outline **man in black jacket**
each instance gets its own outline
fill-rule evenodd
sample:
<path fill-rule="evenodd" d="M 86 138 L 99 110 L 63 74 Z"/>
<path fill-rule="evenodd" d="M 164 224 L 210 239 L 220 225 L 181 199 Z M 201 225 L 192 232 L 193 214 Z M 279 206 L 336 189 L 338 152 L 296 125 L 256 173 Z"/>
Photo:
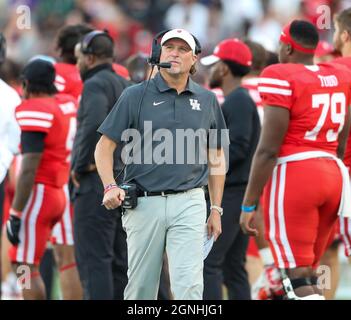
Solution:
<path fill-rule="evenodd" d="M 95 146 L 100 136 L 96 131 L 129 83 L 113 71 L 112 67 L 114 43 L 112 39 L 107 33 L 100 31 L 92 31 L 85 36 L 80 43 L 76 44 L 75 52 L 77 59 L 77 63 L 84 85 L 77 117 L 78 125 L 72 153 L 72 167 L 71 178 L 74 186 L 73 191 L 74 211 L 75 209 L 74 224 L 75 250 L 78 269 L 82 284 L 85 299 L 123 299 L 123 293 L 127 280 L 127 254 L 125 234 L 122 228 L 120 210 L 107 211 L 101 204 L 103 193 L 103 188 L 96 169 L 94 158 Z M 122 169 L 122 164 L 120 160 L 120 150 L 115 152 L 115 173 Z"/>
<path fill-rule="evenodd" d="M 247 184 L 252 158 L 258 142 L 260 131 L 260 122 L 256 106 L 246 89 L 241 86 L 242 77 L 246 75 L 250 70 L 252 55 L 249 48 L 244 43 L 237 39 L 229 39 L 221 42 L 215 49 L 213 55 L 201 59 L 201 63 L 205 65 L 211 65 L 210 74 L 210 88 L 220 87 L 223 91 L 226 100 L 221 107 L 229 132 L 230 141 L 229 166 L 226 178 L 222 204 L 223 208 L 222 227 L 222 236 L 215 242 L 211 252 L 205 261 L 204 274 L 204 300 L 222 300 L 222 282 L 227 286 L 229 299 L 244 300 L 249 300 L 251 296 L 247 273 L 245 269 L 246 254 L 248 243 L 248 236 L 243 234 L 240 228 L 239 221 L 241 210 L 241 205 Z"/>

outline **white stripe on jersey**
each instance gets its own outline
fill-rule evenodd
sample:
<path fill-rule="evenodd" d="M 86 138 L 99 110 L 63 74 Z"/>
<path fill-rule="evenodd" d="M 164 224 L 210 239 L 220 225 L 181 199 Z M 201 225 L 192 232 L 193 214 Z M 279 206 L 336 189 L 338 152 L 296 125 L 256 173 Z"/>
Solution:
<path fill-rule="evenodd" d="M 259 84 L 266 84 L 277 85 L 286 87 L 290 87 L 290 85 L 288 81 L 272 78 L 267 78 L 261 77 L 263 78 L 259 78 Z"/>
<path fill-rule="evenodd" d="M 259 86 L 258 89 L 259 92 L 262 93 L 270 93 L 283 95 L 287 96 L 291 96 L 292 94 L 292 90 L 283 89 L 271 87 L 265 87 Z"/>
<path fill-rule="evenodd" d="M 258 78 L 254 77 L 256 78 L 252 78 L 244 79 L 242 82 L 242 83 L 245 87 L 246 85 L 249 86 L 258 86 L 258 85 L 260 82 L 260 78 Z"/>
<path fill-rule="evenodd" d="M 273 171 L 269 206 L 269 237 L 273 245 L 273 249 L 277 257 L 278 261 L 278 268 L 284 268 L 286 267 L 283 260 L 283 253 L 286 258 L 290 268 L 296 268 L 296 263 L 287 237 L 285 220 L 284 213 L 284 196 L 285 190 L 286 168 L 286 164 L 282 164 L 279 168 L 275 167 Z M 278 190 L 277 191 L 278 174 L 278 169 L 280 172 L 280 177 L 278 186 Z M 277 228 L 275 221 L 276 217 L 279 225 L 279 234 Z M 281 244 L 278 244 L 277 240 L 278 238 L 278 233 Z M 278 199 L 276 199 L 276 190 L 278 193 Z M 277 202 L 277 211 L 276 213 L 275 206 Z"/>
<path fill-rule="evenodd" d="M 52 124 L 52 122 L 40 120 L 30 119 L 20 119 L 22 120 L 18 120 L 19 125 L 22 126 L 33 126 L 47 128 L 51 128 Z"/>
<path fill-rule="evenodd" d="M 72 219 L 71 215 L 70 202 L 68 188 L 67 184 L 66 186 L 65 184 L 64 189 L 66 201 L 66 205 L 64 213 L 60 221 L 56 223 L 52 232 L 52 235 L 55 239 L 55 243 L 58 245 L 70 245 L 70 246 L 74 245 L 73 234 Z M 64 236 L 65 234 L 65 238 L 64 240 Z"/>
<path fill-rule="evenodd" d="M 66 206 L 65 211 L 63 217 L 63 223 L 66 239 L 66 244 L 69 245 L 74 245 L 73 234 L 72 222 L 71 213 L 70 201 L 69 194 L 68 185 L 65 185 L 64 188 L 65 195 L 66 197 Z"/>
<path fill-rule="evenodd" d="M 35 199 L 37 198 L 33 199 L 34 192 L 34 188 L 36 188 L 36 186 L 35 185 L 33 189 L 31 192 L 30 196 L 24 209 L 22 215 L 21 220 L 21 224 L 19 234 L 20 243 L 18 245 L 16 253 L 16 261 L 19 262 L 23 262 L 24 260 L 24 256 L 25 238 L 25 227 L 26 229 L 25 223 L 28 213 L 30 207 L 33 201 L 37 200 Z"/>
<path fill-rule="evenodd" d="M 278 217 L 279 225 L 280 237 L 285 255 L 289 264 L 289 268 L 296 268 L 296 262 L 293 255 L 288 239 L 287 235 L 286 228 L 284 213 L 284 195 L 285 191 L 286 169 L 286 163 L 285 163 L 281 165 L 281 169 L 279 186 L 278 197 Z"/>
<path fill-rule="evenodd" d="M 278 266 L 280 267 L 284 267 L 284 263 L 282 257 L 278 244 L 276 240 L 276 235 L 275 214 L 275 199 L 277 183 L 277 175 L 278 169 L 279 168 L 275 167 L 272 174 L 272 179 L 270 196 L 269 205 L 269 238 L 271 241 L 278 260 Z"/>
<path fill-rule="evenodd" d="M 61 221 L 56 223 L 52 231 L 52 237 L 55 238 L 55 243 L 60 245 L 64 243 L 63 239 L 62 226 Z"/>
<path fill-rule="evenodd" d="M 40 210 L 42 206 L 44 194 L 44 185 L 42 184 L 38 184 L 37 187 L 37 196 L 34 203 L 33 208 L 30 214 L 28 222 L 29 227 L 28 230 L 28 248 L 26 260 L 26 263 L 31 264 L 35 263 L 34 262 L 35 253 L 36 247 L 36 231 L 37 221 Z"/>
<path fill-rule="evenodd" d="M 351 220 L 350 218 L 346 218 L 342 216 L 339 216 L 340 232 L 345 248 L 346 257 L 351 255 L 351 242 L 350 244 L 351 236 L 350 238 L 351 232 Z"/>
<path fill-rule="evenodd" d="M 32 118 L 46 120 L 53 120 L 54 116 L 53 114 L 44 112 L 32 111 L 21 111 L 16 113 L 16 117 L 19 119 L 24 118 Z"/>

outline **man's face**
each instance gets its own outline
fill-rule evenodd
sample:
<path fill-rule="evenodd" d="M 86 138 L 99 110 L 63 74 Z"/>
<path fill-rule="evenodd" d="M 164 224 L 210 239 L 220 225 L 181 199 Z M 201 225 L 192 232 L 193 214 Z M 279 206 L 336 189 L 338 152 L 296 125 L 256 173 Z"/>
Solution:
<path fill-rule="evenodd" d="M 192 66 L 196 61 L 197 57 L 193 55 L 193 53 L 190 47 L 184 40 L 175 38 L 167 41 L 162 47 L 160 62 L 171 62 L 171 69 L 165 69 L 167 73 L 176 75 L 180 74 L 189 73 Z"/>
<path fill-rule="evenodd" d="M 337 51 L 341 52 L 344 44 L 343 43 L 341 34 L 342 34 L 341 30 L 338 23 L 335 20 L 334 24 L 335 30 L 333 36 L 333 43 L 334 47 Z"/>
<path fill-rule="evenodd" d="M 216 88 L 218 88 L 222 86 L 223 81 L 222 66 L 222 62 L 220 61 L 218 61 L 211 66 L 209 70 L 209 86 L 211 89 Z"/>
<path fill-rule="evenodd" d="M 89 68 L 88 61 L 87 62 L 88 58 L 86 54 L 85 56 L 81 51 L 81 44 L 79 43 L 77 43 L 75 47 L 75 56 L 77 60 L 76 65 L 81 75 L 85 73 Z"/>

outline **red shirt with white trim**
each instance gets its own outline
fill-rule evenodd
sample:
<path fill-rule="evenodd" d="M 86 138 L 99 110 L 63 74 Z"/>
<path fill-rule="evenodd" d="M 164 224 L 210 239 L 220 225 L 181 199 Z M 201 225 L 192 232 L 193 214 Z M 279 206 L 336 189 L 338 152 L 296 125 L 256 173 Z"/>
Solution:
<path fill-rule="evenodd" d="M 347 142 L 344 158 L 344 162 L 346 166 L 350 169 L 351 167 L 351 131 L 350 133 Z M 343 65 L 348 68 L 348 69 L 351 73 L 351 57 L 340 57 L 333 60 L 332 63 L 340 64 Z"/>
<path fill-rule="evenodd" d="M 40 163 L 35 176 L 35 183 L 47 184 L 56 187 L 61 187 L 68 182 L 70 165 L 70 157 L 77 124 L 76 118 L 77 106 L 76 99 L 69 95 L 62 94 L 58 94 L 53 97 L 37 98 L 33 98 L 25 100 L 16 108 L 16 118 L 22 131 L 35 132 L 42 132 L 46 134 L 44 142 L 44 149 Z"/>
<path fill-rule="evenodd" d="M 83 86 L 79 71 L 76 65 L 61 62 L 59 63 L 55 63 L 56 78 L 55 79 L 55 85 L 57 89 L 60 93 L 70 94 L 78 100 L 82 92 Z"/>
<path fill-rule="evenodd" d="M 261 75 L 258 89 L 262 99 L 263 105 L 275 106 L 288 109 L 290 113 L 290 119 L 289 126 L 280 150 L 279 156 L 284 156 L 300 152 L 309 151 L 324 151 L 336 154 L 338 134 L 342 129 L 345 121 L 345 114 L 350 101 L 350 83 L 351 79 L 350 74 L 345 67 L 326 63 L 310 66 L 306 66 L 302 64 L 292 64 L 278 64 L 272 65 L 264 69 Z"/>
<path fill-rule="evenodd" d="M 55 64 L 56 77 L 55 80 L 55 85 L 57 89 L 60 93 L 69 94 L 71 95 L 79 101 L 83 88 L 83 83 L 81 79 L 79 71 L 76 65 L 60 62 Z M 130 79 L 128 70 L 123 66 L 113 62 L 112 66 L 115 72 L 119 75 L 128 80 Z"/>
<path fill-rule="evenodd" d="M 251 78 L 246 78 L 242 80 L 242 87 L 243 87 L 247 89 L 251 97 L 255 103 L 257 107 L 257 110 L 259 115 L 261 126 L 263 123 L 263 119 L 264 113 L 263 108 L 262 99 L 258 90 L 259 78 L 260 77 L 249 77 Z"/>

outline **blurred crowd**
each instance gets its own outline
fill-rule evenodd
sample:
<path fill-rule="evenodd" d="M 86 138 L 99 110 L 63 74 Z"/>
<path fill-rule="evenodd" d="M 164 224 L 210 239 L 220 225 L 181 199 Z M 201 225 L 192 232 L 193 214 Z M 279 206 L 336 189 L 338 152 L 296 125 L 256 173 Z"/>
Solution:
<path fill-rule="evenodd" d="M 181 27 L 187 29 L 199 39 L 203 48 L 203 56 L 211 52 L 215 44 L 224 38 L 235 37 L 247 37 L 262 44 L 267 50 L 275 51 L 277 47 L 280 31 L 283 24 L 294 18 L 303 18 L 318 24 L 318 19 L 330 19 L 330 23 L 323 24 L 328 27 L 320 30 L 322 39 L 331 41 L 333 29 L 332 19 L 333 13 L 341 10 L 351 4 L 351 0 L 292 0 L 288 1 L 272 0 L 120 0 L 63 0 L 59 1 L 49 0 L 44 1 L 34 0 L 0 0 L 0 27 L 7 39 L 8 49 L 8 58 L 15 63 L 24 64 L 37 53 L 56 57 L 54 37 L 58 29 L 64 25 L 76 24 L 86 22 L 98 29 L 107 29 L 116 42 L 116 62 L 122 63 L 131 55 L 138 52 L 149 53 L 153 35 L 164 29 Z M 327 13 L 325 5 L 329 6 Z"/>

